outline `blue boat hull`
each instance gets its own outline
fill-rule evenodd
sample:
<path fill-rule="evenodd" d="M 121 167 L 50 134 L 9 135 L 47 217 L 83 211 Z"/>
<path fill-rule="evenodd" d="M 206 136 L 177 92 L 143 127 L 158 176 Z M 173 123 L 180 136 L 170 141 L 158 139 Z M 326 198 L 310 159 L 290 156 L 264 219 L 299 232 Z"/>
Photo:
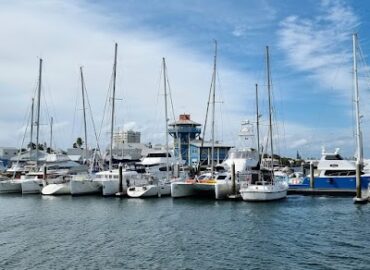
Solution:
<path fill-rule="evenodd" d="M 356 188 L 356 178 L 353 176 L 349 177 L 315 177 L 314 182 L 314 188 L 321 189 L 344 189 L 348 190 L 351 189 L 355 190 Z M 298 184 L 289 184 L 289 188 L 299 189 L 300 188 L 309 188 L 310 186 L 310 178 L 306 177 L 303 182 L 304 183 Z M 362 189 L 367 189 L 370 182 L 370 176 L 364 176 L 360 178 L 362 179 L 361 184 Z"/>

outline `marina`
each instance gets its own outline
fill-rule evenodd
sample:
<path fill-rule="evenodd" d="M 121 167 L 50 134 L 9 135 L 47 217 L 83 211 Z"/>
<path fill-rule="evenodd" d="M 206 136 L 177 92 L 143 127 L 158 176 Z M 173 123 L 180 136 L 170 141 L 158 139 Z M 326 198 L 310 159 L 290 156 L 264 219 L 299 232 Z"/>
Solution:
<path fill-rule="evenodd" d="M 123 1 L 61 0 L 15 1 L 0 3 L 1 42 L 0 51 L 0 269 L 180 269 L 187 270 L 210 269 L 331 269 L 370 270 L 370 231 L 366 228 L 370 222 L 370 87 L 368 13 L 370 2 L 344 0 L 294 1 L 252 0 L 248 1 L 202 0 Z"/>

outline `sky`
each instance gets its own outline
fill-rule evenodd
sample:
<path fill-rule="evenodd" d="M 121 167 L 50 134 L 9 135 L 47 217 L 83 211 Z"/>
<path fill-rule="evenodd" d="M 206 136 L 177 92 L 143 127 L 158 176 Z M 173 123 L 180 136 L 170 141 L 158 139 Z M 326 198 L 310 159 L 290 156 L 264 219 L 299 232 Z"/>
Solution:
<path fill-rule="evenodd" d="M 168 79 L 174 110 L 169 113 L 170 123 L 182 113 L 189 113 L 194 121 L 204 123 L 213 67 L 214 39 L 218 42 L 216 94 L 216 139 L 230 145 L 237 145 L 241 120 L 255 121 L 255 84 L 259 84 L 259 100 L 261 116 L 261 137 L 266 138 L 268 116 L 266 80 L 265 47 L 269 46 L 270 53 L 274 117 L 274 137 L 277 153 L 294 157 L 298 151 L 302 157 L 319 157 L 323 146 L 329 151 L 339 147 L 345 156 L 351 157 L 355 154 L 352 64 L 352 33 L 358 33 L 361 54 L 359 60 L 360 105 L 365 157 L 370 156 L 370 140 L 369 73 L 367 65 L 370 42 L 368 30 L 370 26 L 368 17 L 370 6 L 369 1 L 314 0 L 296 1 L 252 0 L 248 1 L 204 0 L 172 1 L 168 0 L 118 1 L 66 0 L 0 1 L 0 34 L 2 38 L 0 45 L 0 146 L 22 147 L 29 142 L 31 100 L 36 94 L 39 58 L 43 59 L 40 142 L 49 142 L 50 116 L 54 118 L 53 133 L 53 148 L 70 148 L 76 138 L 83 135 L 81 88 L 79 69 L 82 65 L 91 109 L 86 106 L 88 117 L 88 145 L 93 148 L 96 144 L 92 120 L 93 116 L 101 147 L 109 144 L 109 107 L 114 50 L 114 43 L 118 42 L 118 50 L 115 129 L 131 129 L 142 132 L 142 142 L 165 143 L 165 125 L 162 68 L 162 57 L 166 59 Z"/>

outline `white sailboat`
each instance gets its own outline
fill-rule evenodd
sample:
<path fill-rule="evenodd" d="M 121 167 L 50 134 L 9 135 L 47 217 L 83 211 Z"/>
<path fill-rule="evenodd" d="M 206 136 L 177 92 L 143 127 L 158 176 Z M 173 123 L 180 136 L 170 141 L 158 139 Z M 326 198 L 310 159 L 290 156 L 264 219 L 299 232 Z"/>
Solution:
<path fill-rule="evenodd" d="M 90 167 L 90 173 L 80 174 L 73 176 L 70 182 L 70 190 L 72 196 L 82 195 L 93 194 L 101 193 L 102 187 L 101 183 L 97 181 L 94 181 L 94 177 L 91 172 L 93 166 Z M 82 98 L 83 111 L 84 129 L 84 135 L 85 143 L 84 156 L 82 160 L 87 160 L 88 153 L 87 132 L 86 118 L 85 95 L 85 91 L 86 91 L 82 67 L 80 67 L 81 86 Z M 94 159 L 92 163 L 94 165 Z M 95 152 L 94 155 L 95 158 Z"/>
<path fill-rule="evenodd" d="M 26 173 L 27 174 L 29 170 L 25 168 L 20 165 L 20 154 L 17 158 L 17 162 L 13 164 L 12 168 L 8 169 L 6 173 L 11 173 L 12 179 L 5 180 L 0 182 L 0 193 L 23 193 L 22 186 L 22 182 L 29 182 L 29 180 L 24 178 L 22 174 Z M 39 61 L 38 92 L 37 109 L 37 124 L 36 145 L 36 149 L 35 154 L 36 152 L 35 168 L 37 172 L 39 157 L 39 152 L 38 148 L 39 140 L 39 133 L 40 111 L 41 84 L 42 76 L 42 64 L 43 60 L 41 58 Z M 34 103 L 34 99 L 32 99 L 31 114 L 31 124 L 30 145 L 29 160 L 31 160 L 33 156 L 32 153 L 33 128 L 34 122 L 33 124 L 33 119 L 34 111 L 33 113 Z M 40 190 L 39 185 L 36 190 Z M 36 179 L 32 181 L 37 181 Z"/>
<path fill-rule="evenodd" d="M 217 68 L 217 41 L 215 41 L 215 46 L 214 61 L 212 79 L 210 93 L 210 99 L 212 93 L 212 101 L 211 103 L 209 99 L 207 104 L 212 103 L 212 131 L 211 139 L 212 143 L 211 150 L 211 172 L 202 174 L 194 179 L 188 179 L 184 181 L 178 181 L 171 183 L 171 196 L 175 198 L 191 196 L 198 195 L 208 195 L 216 198 L 215 191 L 215 187 L 217 182 L 214 170 L 214 135 L 215 113 L 215 99 Z M 207 114 L 208 116 L 208 106 L 207 108 Z M 203 128 L 206 129 L 206 124 Z M 204 137 L 202 143 L 202 145 L 204 141 Z M 207 120 L 207 115 L 205 119 Z"/>
<path fill-rule="evenodd" d="M 165 118 L 165 126 L 166 148 L 166 174 L 165 179 L 163 179 L 154 175 L 152 176 L 155 182 L 151 181 L 151 183 L 147 183 L 143 185 L 129 187 L 127 190 L 127 195 L 130 197 L 140 198 L 141 197 L 151 197 L 156 196 L 158 197 L 171 195 L 171 188 L 169 164 L 169 155 L 168 132 L 168 123 L 167 100 L 167 86 L 166 69 L 166 65 L 165 58 L 162 59 L 163 67 L 164 89 Z"/>
<path fill-rule="evenodd" d="M 268 98 L 269 102 L 269 136 L 270 140 L 271 160 L 270 171 L 261 170 L 256 182 L 251 180 L 243 183 L 240 189 L 240 193 L 244 201 L 269 201 L 281 199 L 285 198 L 287 196 L 288 184 L 285 178 L 275 177 L 273 169 L 273 158 L 274 154 L 273 149 L 272 117 L 271 94 L 270 62 L 269 61 L 269 48 L 267 45 L 266 50 L 266 55 L 267 77 Z"/>

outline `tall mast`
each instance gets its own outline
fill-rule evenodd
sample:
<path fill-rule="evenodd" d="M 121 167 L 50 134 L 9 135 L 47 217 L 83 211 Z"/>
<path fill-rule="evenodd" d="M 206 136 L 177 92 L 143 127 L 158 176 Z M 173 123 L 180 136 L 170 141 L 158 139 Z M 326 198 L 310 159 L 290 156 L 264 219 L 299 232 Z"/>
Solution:
<path fill-rule="evenodd" d="M 39 64 L 39 72 L 38 89 L 38 93 L 37 106 L 37 110 L 36 129 L 36 170 L 38 167 L 38 158 L 39 150 L 38 152 L 39 144 L 39 136 L 40 118 L 40 105 L 41 95 L 42 77 L 42 63 L 43 61 L 40 57 Z"/>
<path fill-rule="evenodd" d="M 259 131 L 259 110 L 258 93 L 258 84 L 255 84 L 256 100 L 256 121 L 257 137 L 257 146 L 258 160 L 259 158 L 260 152 L 260 148 Z"/>
<path fill-rule="evenodd" d="M 165 110 L 165 125 L 166 149 L 166 181 L 169 181 L 169 154 L 168 137 L 168 120 L 167 101 L 167 92 L 166 83 L 167 85 L 166 78 L 166 65 L 165 58 L 163 58 L 163 70 L 164 88 L 164 92 Z"/>
<path fill-rule="evenodd" d="M 49 146 L 50 150 L 52 149 L 52 145 L 53 131 L 53 117 L 51 117 L 50 120 L 50 141 Z"/>
<path fill-rule="evenodd" d="M 269 113 L 269 127 L 270 135 L 271 163 L 271 172 L 273 172 L 273 159 L 274 155 L 273 148 L 273 141 L 272 122 L 272 115 L 271 96 L 271 87 L 270 68 L 269 49 L 268 45 L 267 47 L 266 45 L 266 61 L 267 83 L 268 93 Z"/>
<path fill-rule="evenodd" d="M 361 172 L 363 160 L 362 153 L 363 146 L 362 145 L 361 132 L 359 106 L 359 96 L 358 81 L 357 58 L 357 33 L 353 34 L 353 77 L 355 101 L 356 125 L 356 141 L 357 147 L 356 170 L 356 199 L 360 199 L 362 198 L 361 191 Z"/>
<path fill-rule="evenodd" d="M 357 59 L 357 34 L 353 34 L 353 78 L 354 88 L 355 94 L 354 92 L 355 97 L 356 123 L 356 133 L 357 153 L 357 162 L 358 164 L 362 164 L 362 149 L 361 134 L 359 104 L 359 97 L 358 80 Z"/>
<path fill-rule="evenodd" d="M 83 110 L 84 128 L 84 135 L 85 143 L 84 158 L 87 159 L 87 145 L 88 147 L 87 140 L 87 131 L 86 118 L 85 101 L 85 86 L 83 72 L 83 67 L 81 66 L 80 68 L 81 82 L 82 100 L 83 106 Z"/>
<path fill-rule="evenodd" d="M 32 98 L 31 111 L 31 115 L 30 132 L 30 160 L 32 160 L 33 140 L 33 134 L 34 118 L 34 98 Z"/>
<path fill-rule="evenodd" d="M 215 39 L 215 51 L 214 58 L 213 77 L 213 84 L 212 103 L 212 132 L 211 130 L 212 136 L 211 156 L 211 175 L 213 178 L 214 172 L 214 146 L 215 126 L 215 99 L 216 83 L 216 79 L 217 73 L 216 75 L 217 59 L 217 42 Z"/>
<path fill-rule="evenodd" d="M 112 101 L 112 106 L 111 125 L 111 129 L 110 148 L 110 155 L 109 166 L 109 170 L 112 170 L 113 158 L 113 140 L 114 122 L 115 104 L 115 96 L 116 82 L 116 78 L 117 60 L 117 48 L 118 46 L 116 42 L 115 44 L 114 65 L 113 68 L 113 82 Z"/>

